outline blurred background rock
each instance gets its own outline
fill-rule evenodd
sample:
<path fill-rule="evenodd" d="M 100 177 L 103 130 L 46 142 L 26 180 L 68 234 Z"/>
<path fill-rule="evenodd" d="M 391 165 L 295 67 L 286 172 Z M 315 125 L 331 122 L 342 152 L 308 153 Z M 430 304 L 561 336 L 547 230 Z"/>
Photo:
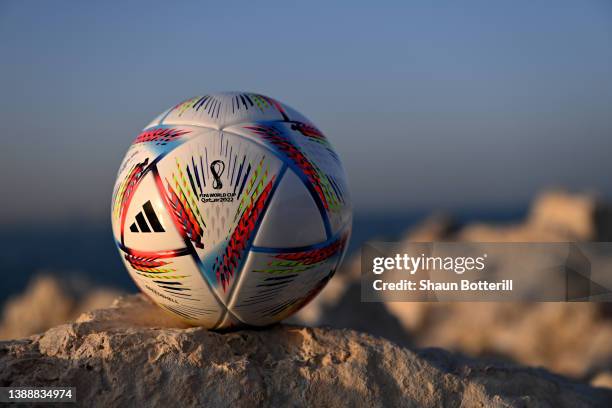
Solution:
<path fill-rule="evenodd" d="M 121 292 L 115 289 L 93 287 L 85 281 L 81 280 L 61 279 L 53 275 L 45 274 L 34 275 L 24 293 L 12 297 L 4 304 L 0 322 L 0 340 L 21 338 L 37 333 L 41 333 L 49 328 L 75 319 L 81 314 L 92 310 L 109 306 Z"/>

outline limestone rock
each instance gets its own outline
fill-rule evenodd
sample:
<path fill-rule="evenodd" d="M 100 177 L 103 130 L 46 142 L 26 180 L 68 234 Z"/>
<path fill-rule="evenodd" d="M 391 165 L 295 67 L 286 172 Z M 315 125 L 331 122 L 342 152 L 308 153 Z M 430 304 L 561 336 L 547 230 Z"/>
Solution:
<path fill-rule="evenodd" d="M 76 386 L 79 405 L 94 406 L 365 406 L 486 406 L 497 407 L 520 406 L 590 407 L 607 406 L 612 400 L 612 391 L 593 387 L 554 375 L 544 370 L 470 359 L 438 349 L 411 351 L 383 339 L 349 330 L 279 325 L 265 329 L 218 333 L 199 328 L 189 328 L 150 303 L 141 294 L 120 299 L 111 307 L 82 315 L 76 322 L 57 326 L 42 334 L 25 339 L 0 342 L 0 379 L 2 386 Z"/>

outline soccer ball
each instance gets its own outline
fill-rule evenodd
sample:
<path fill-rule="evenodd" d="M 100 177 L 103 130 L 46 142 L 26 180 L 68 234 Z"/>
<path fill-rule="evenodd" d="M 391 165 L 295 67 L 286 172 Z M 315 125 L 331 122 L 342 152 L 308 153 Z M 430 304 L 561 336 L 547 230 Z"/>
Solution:
<path fill-rule="evenodd" d="M 119 170 L 113 194 L 112 221 L 114 237 L 120 254 L 129 273 L 139 288 L 161 307 L 192 324 L 217 329 L 243 325 L 264 326 L 284 319 L 305 305 L 324 287 L 338 267 L 345 252 L 351 229 L 352 215 L 346 180 L 341 163 L 326 137 L 306 118 L 291 108 L 267 96 L 233 91 L 191 98 L 162 113 L 138 135 L 128 150 Z"/>

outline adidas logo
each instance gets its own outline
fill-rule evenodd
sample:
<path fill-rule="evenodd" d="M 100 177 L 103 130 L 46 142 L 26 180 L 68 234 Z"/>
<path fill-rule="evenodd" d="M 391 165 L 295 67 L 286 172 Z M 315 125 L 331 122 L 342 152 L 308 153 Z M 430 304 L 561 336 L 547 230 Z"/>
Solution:
<path fill-rule="evenodd" d="M 154 210 L 150 201 L 147 201 L 143 206 L 143 210 L 138 213 L 135 218 L 136 221 L 132 223 L 130 227 L 130 231 L 136 233 L 140 232 L 147 233 L 152 231 L 155 232 L 165 232 Z"/>

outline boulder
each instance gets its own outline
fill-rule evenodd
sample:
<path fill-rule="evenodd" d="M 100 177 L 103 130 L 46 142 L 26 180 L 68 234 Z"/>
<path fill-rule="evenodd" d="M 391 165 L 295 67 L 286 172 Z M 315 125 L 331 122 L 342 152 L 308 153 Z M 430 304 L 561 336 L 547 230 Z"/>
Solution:
<path fill-rule="evenodd" d="M 409 350 L 384 339 L 346 329 L 314 328 L 286 325 L 278 325 L 268 328 L 219 333 L 188 326 L 147 301 L 141 294 L 118 299 L 111 307 L 81 315 L 76 321 L 51 328 L 44 333 L 23 339 L 0 342 L 0 379 L 2 386 L 75 386 L 78 405 L 97 406 L 360 406 L 404 406 L 408 407 L 469 406 L 506 407 L 510 406 L 605 407 L 612 401 L 612 391 L 593 387 L 552 374 L 544 370 L 491 361 L 471 359 L 439 349 Z"/>

